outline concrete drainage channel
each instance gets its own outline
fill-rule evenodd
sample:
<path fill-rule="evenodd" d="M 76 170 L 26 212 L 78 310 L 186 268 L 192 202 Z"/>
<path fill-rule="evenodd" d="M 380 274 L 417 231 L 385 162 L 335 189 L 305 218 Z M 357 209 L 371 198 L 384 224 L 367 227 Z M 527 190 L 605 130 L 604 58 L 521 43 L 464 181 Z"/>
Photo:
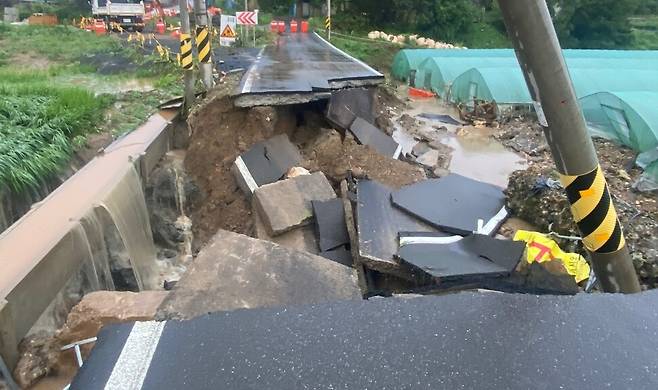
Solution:
<path fill-rule="evenodd" d="M 457 290 L 486 288 L 501 291 L 547 293 L 576 293 L 576 284 L 553 283 L 554 275 L 543 273 L 541 267 L 516 271 L 525 245 L 494 237 L 506 217 L 502 188 L 447 172 L 431 151 L 412 145 L 410 154 L 390 136 L 400 127 L 401 116 L 388 113 L 390 95 L 378 88 L 345 90 L 333 93 L 330 99 L 295 105 L 235 107 L 230 94 L 240 80 L 231 75 L 190 117 L 187 125 L 169 114 L 154 115 L 146 125 L 111 146 L 0 237 L 1 259 L 13 259 L 0 278 L 3 297 L 0 314 L 2 356 L 24 386 L 34 384 L 39 378 L 58 371 L 66 373 L 63 384 L 75 374 L 75 363 L 73 351 L 58 352 L 59 347 L 95 336 L 101 325 L 112 322 L 151 319 L 190 319 L 211 312 L 250 308 L 319 303 L 401 293 L 444 293 Z M 139 291 L 158 290 L 158 295 L 123 295 L 115 299 L 91 294 L 67 317 L 67 313 L 84 295 L 97 290 Z M 77 329 L 85 312 L 96 325 L 84 331 Z M 48 240 L 25 246 L 34 240 L 34 230 Z M 36 358 L 56 350 L 55 359 Z M 85 360 L 91 347 L 82 348 Z"/>

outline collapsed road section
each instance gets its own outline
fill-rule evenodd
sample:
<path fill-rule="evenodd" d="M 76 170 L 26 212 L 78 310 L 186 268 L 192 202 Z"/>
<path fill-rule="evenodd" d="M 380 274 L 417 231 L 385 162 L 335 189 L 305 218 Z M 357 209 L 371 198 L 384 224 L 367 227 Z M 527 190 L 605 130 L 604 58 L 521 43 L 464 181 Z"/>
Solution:
<path fill-rule="evenodd" d="M 274 105 L 302 103 L 328 97 L 327 93 L 333 90 L 348 87 L 375 85 L 383 81 L 384 76 L 366 64 L 328 43 L 316 33 L 301 33 L 279 35 L 276 44 L 265 47 L 245 75 L 237 91 L 236 106 Z"/>

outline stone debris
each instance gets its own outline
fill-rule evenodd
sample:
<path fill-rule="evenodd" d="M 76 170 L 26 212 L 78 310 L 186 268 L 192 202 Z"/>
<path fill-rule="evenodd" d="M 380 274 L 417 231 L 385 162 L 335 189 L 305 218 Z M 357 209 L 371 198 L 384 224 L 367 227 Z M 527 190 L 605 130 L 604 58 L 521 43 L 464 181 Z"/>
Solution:
<path fill-rule="evenodd" d="M 322 201 L 334 199 L 336 195 L 331 185 L 322 172 L 316 172 L 310 175 L 304 175 L 259 187 L 254 194 L 254 201 L 257 209 L 264 223 L 271 235 L 275 236 L 308 224 L 312 221 L 313 215 L 311 201 L 315 200 Z"/>
<path fill-rule="evenodd" d="M 60 344 L 48 334 L 43 333 L 39 333 L 28 336 L 22 340 L 19 347 L 20 358 L 14 371 L 14 378 L 17 384 L 22 388 L 29 388 L 42 378 L 56 371 L 59 358 L 60 348 Z"/>
<path fill-rule="evenodd" d="M 201 252 L 158 310 L 157 319 L 189 319 L 208 313 L 247 308 L 310 304 L 348 299 L 357 299 L 361 296 L 356 277 L 353 269 L 307 252 L 294 250 L 269 242 L 226 231 L 219 231 Z"/>

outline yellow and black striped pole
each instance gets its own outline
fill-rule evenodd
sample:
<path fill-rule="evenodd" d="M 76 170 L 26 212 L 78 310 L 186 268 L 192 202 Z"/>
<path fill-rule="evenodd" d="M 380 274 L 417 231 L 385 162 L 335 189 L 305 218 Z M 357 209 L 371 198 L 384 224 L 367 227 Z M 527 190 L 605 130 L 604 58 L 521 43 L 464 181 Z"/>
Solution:
<path fill-rule="evenodd" d="M 641 291 L 639 281 L 627 248 L 621 226 L 603 173 L 599 165 L 597 156 L 574 90 L 545 0 L 498 0 L 508 32 L 513 43 L 531 95 L 539 122 L 543 128 L 571 207 L 571 211 L 582 235 L 584 245 L 590 254 L 593 269 L 605 292 L 635 293 Z"/>
<path fill-rule="evenodd" d="M 193 70 L 193 55 L 192 38 L 190 34 L 186 33 L 180 33 L 180 66 L 185 70 Z"/>
<path fill-rule="evenodd" d="M 187 0 L 179 0 L 180 16 L 181 20 L 180 43 L 180 52 L 179 56 L 180 60 L 180 64 L 183 70 L 184 76 L 184 99 L 183 112 L 185 115 L 194 103 L 195 97 L 195 77 L 193 68 L 192 39 L 190 22 L 188 9 L 187 6 Z"/>
<path fill-rule="evenodd" d="M 198 54 L 199 62 L 202 63 L 211 63 L 211 45 L 210 32 L 208 26 L 198 26 L 196 29 L 196 42 Z"/>

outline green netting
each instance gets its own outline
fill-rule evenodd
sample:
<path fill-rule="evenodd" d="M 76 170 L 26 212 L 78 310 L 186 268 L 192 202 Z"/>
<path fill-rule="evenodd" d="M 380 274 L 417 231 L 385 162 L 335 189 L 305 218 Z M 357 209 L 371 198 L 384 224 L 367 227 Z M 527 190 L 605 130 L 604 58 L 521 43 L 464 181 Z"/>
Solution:
<path fill-rule="evenodd" d="M 421 63 L 428 58 L 443 58 L 496 57 L 515 58 L 515 52 L 511 49 L 405 49 L 399 51 L 394 58 L 392 66 L 392 75 L 396 78 L 402 80 L 407 80 L 411 72 L 418 70 Z M 626 50 L 590 50 L 568 49 L 563 51 L 565 58 L 570 59 L 596 59 L 596 61 L 604 61 L 616 59 L 636 60 L 647 59 L 658 59 L 658 51 Z M 603 64 L 599 64 L 592 67 L 602 68 L 609 67 Z"/>
<path fill-rule="evenodd" d="M 626 72 L 630 70 L 651 70 L 658 69 L 658 58 L 639 59 L 635 58 L 567 58 L 566 60 L 568 67 L 578 73 L 577 69 L 592 69 L 597 68 L 613 70 L 607 74 L 603 74 L 597 71 L 585 72 L 579 72 L 580 82 L 577 87 L 581 96 L 604 90 L 600 88 L 608 86 L 617 90 L 631 90 L 644 89 L 637 86 L 641 84 L 650 89 L 652 84 L 643 82 L 651 79 L 651 75 L 641 73 L 633 73 L 640 81 L 633 81 L 622 87 L 618 83 L 608 84 L 609 75 L 613 73 Z M 506 67 L 519 69 L 519 64 L 515 57 L 462 57 L 442 58 L 432 57 L 424 60 L 418 67 L 416 74 L 416 87 L 432 91 L 445 98 L 452 83 L 459 75 L 472 68 L 502 68 Z M 613 81 L 620 80 L 616 75 Z"/>
<path fill-rule="evenodd" d="M 445 98 L 452 83 L 459 75 L 472 68 L 477 67 L 489 67 L 493 68 L 504 67 L 510 68 L 519 67 L 518 63 L 515 57 L 478 57 L 456 58 L 439 58 L 433 57 L 427 59 L 420 64 L 416 74 L 416 87 L 432 91 Z"/>
<path fill-rule="evenodd" d="M 454 80 L 450 89 L 449 100 L 456 103 L 472 103 L 474 99 L 489 101 L 494 101 L 499 104 L 531 104 L 532 100 L 528 91 L 524 77 L 519 67 L 514 68 L 499 67 L 495 68 L 473 68 L 465 72 Z"/>
<path fill-rule="evenodd" d="M 638 165 L 645 168 L 645 186 L 649 182 L 658 183 L 658 111 L 656 107 L 658 100 L 658 92 L 636 91 L 627 91 L 623 92 L 601 92 L 581 98 L 580 103 L 591 134 L 612 140 L 630 147 L 640 153 L 637 160 Z"/>
<path fill-rule="evenodd" d="M 658 92 L 658 70 L 626 69 L 622 68 L 614 69 L 570 69 L 571 78 L 577 95 L 579 98 L 599 92 L 616 91 L 653 91 Z"/>
<path fill-rule="evenodd" d="M 410 76 L 411 71 L 416 71 L 421 62 L 428 58 L 437 57 L 437 58 L 462 57 L 514 57 L 514 51 L 511 49 L 406 49 L 398 51 L 393 60 L 391 72 L 394 77 L 400 80 L 406 81 Z"/>

